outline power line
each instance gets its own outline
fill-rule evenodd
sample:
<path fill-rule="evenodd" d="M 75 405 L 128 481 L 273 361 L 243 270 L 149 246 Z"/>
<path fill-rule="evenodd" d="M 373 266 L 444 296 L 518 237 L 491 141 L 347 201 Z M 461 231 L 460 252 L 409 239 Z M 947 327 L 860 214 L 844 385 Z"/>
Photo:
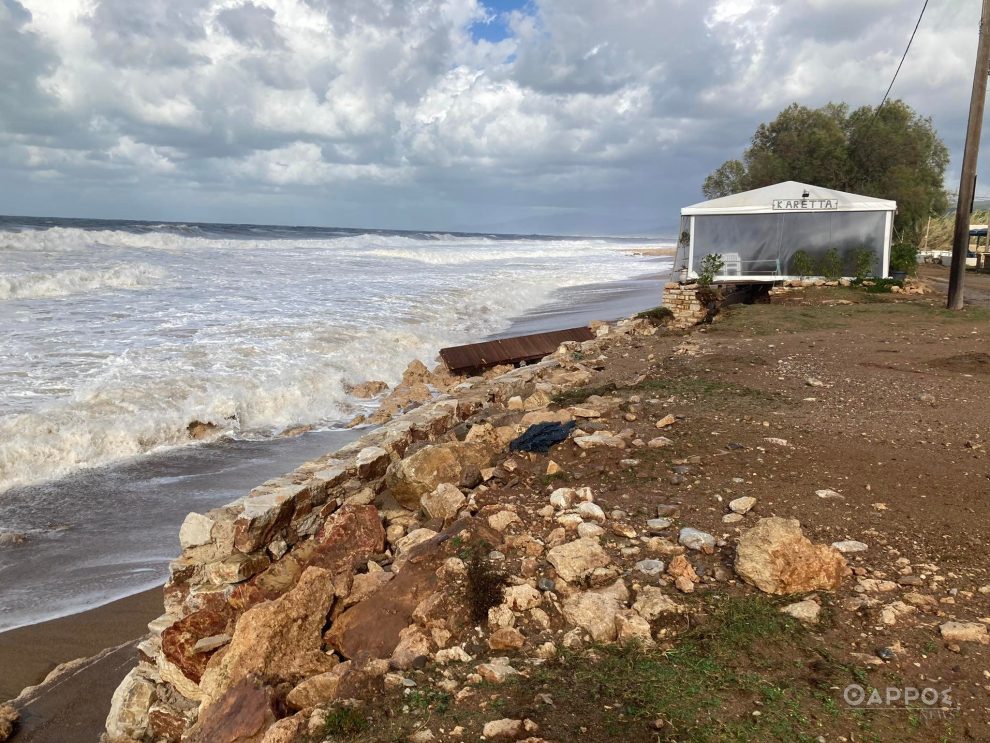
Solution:
<path fill-rule="evenodd" d="M 875 111 L 874 116 L 870 123 L 871 127 L 890 93 L 910 49 L 927 7 L 929 0 L 925 0 L 917 21 L 915 26 L 912 32 L 904 52 L 881 102 Z"/>

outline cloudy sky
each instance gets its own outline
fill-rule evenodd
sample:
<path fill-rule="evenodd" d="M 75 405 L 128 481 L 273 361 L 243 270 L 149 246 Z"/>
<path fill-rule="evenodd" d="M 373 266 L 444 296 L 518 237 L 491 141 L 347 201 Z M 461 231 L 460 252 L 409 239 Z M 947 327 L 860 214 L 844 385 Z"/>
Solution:
<path fill-rule="evenodd" d="M 699 200 L 703 176 L 744 148 L 756 125 L 793 101 L 816 107 L 830 100 L 876 105 L 890 80 L 921 7 L 919 0 L 199 0 L 0 0 L 0 214 L 310 224 L 365 227 L 627 233 L 657 231 L 675 223 L 679 206 Z M 933 120 L 954 155 L 947 181 L 957 182 L 976 42 L 979 3 L 974 0 L 932 0 L 893 93 Z M 990 192 L 990 167 L 983 167 L 981 193 Z"/>

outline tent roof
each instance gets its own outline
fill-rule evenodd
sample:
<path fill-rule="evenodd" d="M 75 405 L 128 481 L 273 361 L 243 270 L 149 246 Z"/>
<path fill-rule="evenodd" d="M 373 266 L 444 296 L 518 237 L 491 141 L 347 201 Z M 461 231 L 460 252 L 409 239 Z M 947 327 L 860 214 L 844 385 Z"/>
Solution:
<path fill-rule="evenodd" d="M 748 214 L 760 213 L 826 211 L 896 211 L 896 202 L 834 190 L 794 181 L 780 183 L 691 205 L 680 210 L 682 215 Z"/>

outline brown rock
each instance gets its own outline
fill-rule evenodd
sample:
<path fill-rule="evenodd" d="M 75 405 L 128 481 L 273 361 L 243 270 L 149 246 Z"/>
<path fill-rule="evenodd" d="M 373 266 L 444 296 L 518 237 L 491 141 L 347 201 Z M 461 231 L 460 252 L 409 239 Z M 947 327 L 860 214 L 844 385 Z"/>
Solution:
<path fill-rule="evenodd" d="M 192 439 L 202 440 L 214 435 L 219 428 L 216 424 L 199 421 L 192 421 L 187 427 L 188 434 Z"/>
<path fill-rule="evenodd" d="M 431 648 L 430 640 L 417 625 L 412 624 L 400 631 L 399 641 L 392 654 L 391 659 L 393 666 L 400 669 L 410 669 L 417 659 L 429 655 Z"/>
<path fill-rule="evenodd" d="M 230 688 L 252 674 L 263 680 L 273 683 L 288 682 L 295 683 L 303 678 L 330 670 L 335 663 L 322 651 L 321 633 L 334 599 L 334 588 L 330 571 L 309 566 L 292 590 L 276 600 L 262 603 L 245 612 L 235 626 L 232 640 L 227 648 L 212 657 L 199 685 L 208 702 L 217 701 Z"/>
<path fill-rule="evenodd" d="M 151 706 L 148 713 L 148 729 L 156 741 L 164 741 L 171 742 L 180 740 L 189 724 L 189 720 L 179 712 L 165 704 L 156 703 Z"/>
<path fill-rule="evenodd" d="M 204 638 L 225 633 L 233 612 L 202 610 L 190 614 L 166 628 L 161 634 L 162 653 L 171 662 L 188 678 L 198 684 L 212 654 L 208 652 L 196 652 L 195 645 Z"/>
<path fill-rule="evenodd" d="M 205 708 L 196 723 L 188 732 L 182 743 L 262 743 L 267 730 L 276 720 L 276 695 L 272 687 L 265 685 L 256 676 L 250 675 L 242 678 L 223 693 L 216 701 Z"/>
<path fill-rule="evenodd" d="M 455 517 L 466 502 L 466 498 L 457 486 L 450 483 L 441 483 L 436 489 L 422 497 L 421 502 L 424 509 L 430 517 L 444 520 Z"/>
<path fill-rule="evenodd" d="M 346 658 L 390 658 L 399 642 L 400 633 L 411 621 L 413 612 L 420 602 L 435 591 L 438 583 L 435 573 L 443 559 L 435 544 L 427 543 L 412 549 L 412 554 L 425 558 L 419 562 L 410 562 L 391 580 L 387 591 L 377 591 L 340 614 L 334 621 L 326 636 L 326 642 Z"/>
<path fill-rule="evenodd" d="M 525 643 L 525 637 L 521 632 L 513 627 L 503 627 L 493 632 L 488 641 L 489 647 L 493 650 L 513 650 L 522 648 Z"/>
<path fill-rule="evenodd" d="M 389 385 L 383 381 L 377 380 L 369 380 L 348 388 L 348 392 L 353 396 L 359 399 L 369 399 L 376 396 L 389 389 Z"/>
<path fill-rule="evenodd" d="M 814 544 L 803 535 L 800 524 L 796 519 L 772 517 L 760 519 L 756 526 L 745 532 L 739 540 L 735 563 L 736 572 L 747 582 L 767 593 L 783 595 L 838 588 L 848 571 L 845 559 L 839 551 L 828 545 Z"/>
<path fill-rule="evenodd" d="M 496 547 L 501 543 L 500 535 L 476 518 L 465 518 L 456 522 L 443 532 L 443 539 L 431 539 L 410 548 L 405 554 L 403 565 L 386 590 L 379 591 L 348 609 L 336 618 L 325 637 L 327 644 L 339 651 L 344 658 L 390 658 L 398 643 L 400 632 L 412 622 L 412 614 L 421 602 L 436 591 L 439 583 L 436 572 L 447 558 L 474 541 L 484 541 Z M 447 623 L 454 627 L 460 622 L 467 622 L 462 611 L 452 611 Z M 459 535 L 459 541 L 450 538 Z"/>
<path fill-rule="evenodd" d="M 374 572 L 361 573 L 354 576 L 351 588 L 347 595 L 338 603 L 338 607 L 347 608 L 362 601 L 370 596 L 395 577 L 395 573 L 378 570 Z"/>
<path fill-rule="evenodd" d="M 302 574 L 304 567 L 303 561 L 313 554 L 315 543 L 310 539 L 305 545 L 298 548 L 292 553 L 273 563 L 265 570 L 235 587 L 228 604 L 239 613 L 261 602 L 276 599 L 294 586 Z"/>
<path fill-rule="evenodd" d="M 371 505 L 346 505 L 338 509 L 316 534 L 314 551 L 307 564 L 327 569 L 335 574 L 340 572 L 351 571 L 366 563 L 371 556 L 384 550 L 385 532 L 377 509 Z"/>
<path fill-rule="evenodd" d="M 0 705 L 0 741 L 6 741 L 13 735 L 14 729 L 19 719 L 19 713 L 13 705 L 8 703 Z"/>
<path fill-rule="evenodd" d="M 279 720 L 268 729 L 261 743 L 302 743 L 310 738 L 308 731 L 311 712 L 307 710 Z"/>
<path fill-rule="evenodd" d="M 205 566 L 205 573 L 210 582 L 217 586 L 222 585 L 238 583 L 246 580 L 266 569 L 270 563 L 269 557 L 261 551 L 250 554 L 236 553 L 219 562 L 211 563 Z"/>

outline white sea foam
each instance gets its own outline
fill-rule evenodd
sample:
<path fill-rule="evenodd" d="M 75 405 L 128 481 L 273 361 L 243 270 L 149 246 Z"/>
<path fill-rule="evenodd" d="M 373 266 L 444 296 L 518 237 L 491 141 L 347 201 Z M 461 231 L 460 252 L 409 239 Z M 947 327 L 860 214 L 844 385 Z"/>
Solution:
<path fill-rule="evenodd" d="M 50 273 L 0 274 L 0 300 L 52 298 L 82 293 L 109 290 L 132 289 L 148 286 L 163 281 L 167 275 L 163 269 L 144 264 L 120 265 L 100 270 L 71 269 Z"/>
<path fill-rule="evenodd" d="M 536 306 L 562 287 L 618 279 L 647 270 L 642 259 L 628 255 L 602 240 L 504 240 L 481 236 L 357 234 L 276 235 L 264 228 L 246 228 L 234 235 L 201 234 L 169 226 L 170 231 L 138 232 L 58 227 L 40 231 L 0 232 L 3 265 L 14 272 L 0 277 L 0 299 L 35 299 L 12 313 L 0 313 L 0 336 L 9 339 L 9 352 L 0 366 L 0 490 L 173 446 L 190 444 L 187 428 L 192 420 L 216 424 L 220 436 L 264 437 L 296 424 L 331 426 L 355 412 L 344 385 L 373 377 L 395 383 L 411 358 L 431 360 L 439 347 L 479 338 L 505 327 L 511 318 Z"/>

